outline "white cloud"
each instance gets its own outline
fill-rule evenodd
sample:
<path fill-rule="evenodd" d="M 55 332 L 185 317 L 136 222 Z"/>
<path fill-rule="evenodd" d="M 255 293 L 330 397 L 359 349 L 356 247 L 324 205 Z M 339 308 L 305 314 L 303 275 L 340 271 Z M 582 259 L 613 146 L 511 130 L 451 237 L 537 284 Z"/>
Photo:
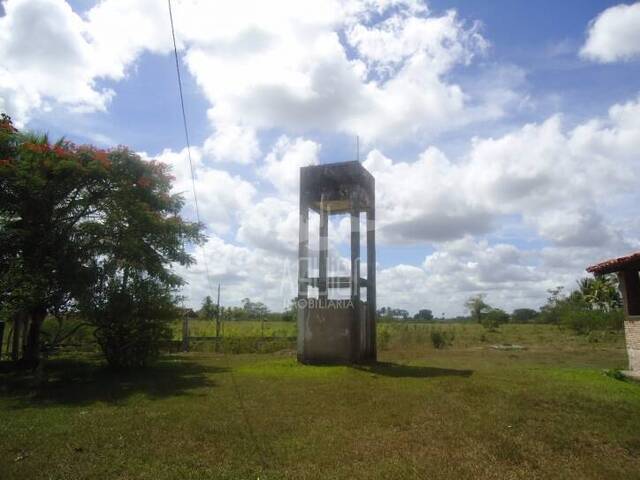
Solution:
<path fill-rule="evenodd" d="M 501 116 L 514 95 L 510 86 L 502 85 L 489 97 L 472 98 L 446 77 L 455 66 L 468 64 L 473 57 L 486 51 L 487 44 L 476 23 L 466 24 L 453 10 L 440 15 L 431 14 L 421 2 L 331 0 L 324 2 L 294 0 L 272 4 L 254 0 L 221 3 L 186 0 L 173 5 L 178 45 L 189 69 L 211 106 L 209 113 L 215 132 L 205 145 L 205 153 L 215 161 L 251 162 L 260 154 L 255 132 L 264 129 L 278 129 L 295 134 L 318 130 L 358 134 L 364 141 L 393 142 L 423 134 L 434 134 L 476 121 Z M 7 15 L 3 19 L 0 78 L 1 106 L 24 120 L 33 111 L 59 103 L 89 110 L 105 109 L 114 92 L 95 87 L 99 79 L 122 80 L 128 69 L 144 51 L 163 55 L 171 51 L 166 4 L 152 0 L 106 0 L 91 8 L 82 18 L 61 0 L 14 0 L 7 5 Z"/>
<path fill-rule="evenodd" d="M 259 171 L 260 175 L 274 186 L 280 194 L 290 197 L 298 195 L 300 168 L 305 166 L 316 165 L 319 161 L 318 157 L 321 147 L 319 143 L 299 137 L 292 140 L 286 136 L 281 136 L 274 145 L 270 153 L 266 156 L 263 167 Z"/>
<path fill-rule="evenodd" d="M 564 128 L 560 116 L 554 116 L 539 124 L 530 124 L 496 139 L 474 139 L 467 155 L 454 163 L 434 147 L 427 148 L 415 162 L 394 162 L 375 150 L 370 152 L 364 164 L 376 177 L 381 239 L 387 242 L 436 242 L 456 239 L 468 234 L 482 234 L 492 231 L 502 216 L 519 216 L 544 239 L 560 245 L 604 245 L 619 241 L 621 233 L 609 223 L 616 210 L 634 194 L 638 179 L 638 160 L 635 153 L 640 146 L 640 99 L 612 106 L 607 117 L 592 119 L 571 129 Z"/>
<path fill-rule="evenodd" d="M 299 212 L 295 203 L 277 198 L 268 197 L 248 209 L 243 213 L 238 231 L 238 239 L 248 245 L 267 251 L 272 254 L 287 255 L 292 258 L 296 255 L 298 246 L 298 226 Z"/>
<path fill-rule="evenodd" d="M 264 302 L 276 311 L 281 311 L 288 305 L 291 298 L 297 294 L 297 264 L 292 259 L 279 256 L 266 256 L 259 250 L 231 244 L 212 233 L 203 247 L 198 247 L 193 253 L 197 263 L 189 268 L 175 266 L 176 272 L 184 278 L 187 283 L 183 290 L 188 305 L 199 307 L 207 294 L 215 298 L 215 290 L 220 282 L 223 306 L 239 305 L 242 299 L 248 297 L 254 300 Z M 206 275 L 205 261 L 208 265 L 209 279 Z"/>
<path fill-rule="evenodd" d="M 260 149 L 258 140 L 254 129 L 233 124 L 223 125 L 216 125 L 216 132 L 205 141 L 203 148 L 204 154 L 216 162 L 233 162 L 243 164 L 248 164 L 253 162 L 260 154 Z"/>
<path fill-rule="evenodd" d="M 640 56 L 640 3 L 634 3 L 629 5 L 623 4 L 611 7 L 605 10 L 590 23 L 586 41 L 579 54 L 584 58 L 604 63 L 628 60 Z"/>
<path fill-rule="evenodd" d="M 637 204 L 638 159 L 635 154 L 640 146 L 640 99 L 610 107 L 607 116 L 591 119 L 571 128 L 564 126 L 560 116 L 553 116 L 541 123 L 526 125 L 498 138 L 474 139 L 467 154 L 452 162 L 437 148 L 429 147 L 414 162 L 395 162 L 376 150 L 370 152 L 363 165 L 376 176 L 379 245 L 412 242 L 432 244 L 434 250 L 421 265 L 401 264 L 379 269 L 379 305 L 399 306 L 414 311 L 422 307 L 450 314 L 463 313 L 464 300 L 474 293 L 487 293 L 489 303 L 509 310 L 521 306 L 536 307 L 544 303 L 548 289 L 558 285 L 572 288 L 576 279 L 585 275 L 585 266 L 601 259 L 626 253 L 640 246 L 638 226 L 628 222 L 629 206 Z M 294 261 L 297 247 L 297 177 L 285 177 L 274 183 L 280 193 L 279 198 L 267 197 L 245 210 L 241 217 L 237 240 L 263 254 L 266 261 Z M 305 140 L 281 138 L 277 143 L 267 164 L 277 173 L 289 153 L 299 150 L 293 145 L 304 145 Z M 332 257 L 340 264 L 339 246 L 348 241 L 348 220 L 335 218 L 331 225 Z M 527 231 L 526 239 L 534 245 L 525 249 L 509 243 L 514 238 L 508 231 L 508 224 Z M 317 217 L 311 216 L 310 239 L 317 245 Z M 288 172 L 296 173 L 302 157 L 294 155 Z M 492 242 L 487 239 L 502 237 L 506 239 Z"/>
<path fill-rule="evenodd" d="M 380 241 L 388 243 L 405 243 L 448 240 L 458 238 L 467 234 L 481 234 L 490 231 L 491 213 L 488 209 L 472 206 L 460 184 L 463 173 L 459 166 L 452 164 L 443 153 L 434 147 L 430 147 L 422 153 L 415 162 L 394 162 L 376 150 L 369 153 L 363 165 L 376 177 L 376 202 L 378 225 L 381 235 Z"/>
<path fill-rule="evenodd" d="M 84 36 L 84 23 L 63 0 L 15 0 L 5 4 L 5 16 L 0 19 L 0 107 L 16 117 L 19 123 L 24 122 L 33 108 L 49 108 L 48 101 L 54 100 L 72 107 L 93 110 L 104 110 L 113 93 L 107 89 L 97 89 L 94 83 L 95 66 L 92 47 Z"/>
<path fill-rule="evenodd" d="M 538 307 L 543 302 L 546 289 L 555 286 L 554 279 L 546 276 L 544 270 L 536 266 L 537 256 L 507 244 L 490 245 L 485 241 L 477 241 L 468 236 L 458 240 L 441 244 L 437 251 L 427 256 L 422 265 L 398 265 L 380 270 L 378 275 L 379 293 L 378 305 L 401 306 L 415 312 L 422 308 L 430 308 L 436 316 L 445 311 L 449 315 L 464 314 L 464 301 L 471 296 L 480 293 L 487 294 L 488 303 L 509 310 L 520 307 Z"/>
<path fill-rule="evenodd" d="M 238 176 L 231 175 L 227 171 L 211 168 L 204 162 L 200 149 L 192 147 L 192 159 L 194 164 L 195 184 L 198 200 L 201 219 L 209 229 L 220 234 L 229 232 L 234 226 L 238 217 L 251 206 L 256 192 L 255 186 Z M 166 149 L 154 158 L 170 166 L 175 177 L 173 184 L 173 191 L 182 193 L 187 201 L 187 206 L 183 213 L 187 218 L 196 219 L 195 213 L 191 175 L 186 149 L 176 152 Z"/>
<path fill-rule="evenodd" d="M 64 0 L 11 0 L 5 4 L 6 14 L 0 20 L 0 108 L 13 116 L 20 125 L 26 122 L 34 111 L 54 109 L 58 104 L 80 112 L 105 110 L 114 94 L 113 90 L 97 86 L 98 79 L 120 80 L 125 77 L 127 68 L 142 52 L 165 53 L 171 50 L 171 40 L 167 32 L 167 12 L 156 0 L 139 0 L 135 3 L 118 0 L 112 0 L 99 3 L 82 18 Z"/>
<path fill-rule="evenodd" d="M 466 113 L 467 98 L 461 88 L 444 80 L 444 75 L 456 65 L 468 63 L 475 54 L 484 52 L 487 44 L 474 24 L 468 28 L 451 11 L 440 17 L 419 17 L 411 15 L 412 9 L 395 11 L 388 19 L 378 23 L 366 23 L 366 10 L 352 16 L 346 4 L 327 2 L 313 15 L 302 1 L 295 7 L 276 12 L 237 6 L 245 12 L 242 25 L 226 24 L 223 28 L 195 29 L 189 35 L 186 57 L 190 69 L 213 106 L 211 114 L 216 123 L 236 122 L 240 120 L 256 128 L 281 128 L 291 132 L 326 130 L 360 135 L 364 141 L 394 141 L 421 133 L 440 131 L 469 122 L 482 110 Z M 235 7 L 228 6 L 226 11 L 212 13 L 212 17 L 236 19 Z M 353 60 L 347 56 L 347 47 L 340 39 L 338 31 L 344 31 L 347 44 L 359 54 Z"/>

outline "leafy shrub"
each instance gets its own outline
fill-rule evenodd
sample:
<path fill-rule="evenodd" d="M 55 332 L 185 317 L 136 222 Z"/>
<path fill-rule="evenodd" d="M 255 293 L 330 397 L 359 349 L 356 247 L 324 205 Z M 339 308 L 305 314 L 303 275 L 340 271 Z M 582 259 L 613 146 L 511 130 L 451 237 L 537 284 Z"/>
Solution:
<path fill-rule="evenodd" d="M 484 327 L 490 331 L 496 330 L 501 324 L 508 323 L 509 319 L 509 315 L 504 311 L 498 308 L 493 308 L 483 315 L 481 319 L 481 322 Z"/>
<path fill-rule="evenodd" d="M 455 337 L 455 333 L 451 330 L 444 330 L 435 328 L 431 330 L 430 335 L 431 342 L 434 348 L 438 349 L 442 349 L 448 346 L 451 346 Z"/>
<path fill-rule="evenodd" d="M 384 350 L 388 347 L 391 336 L 390 332 L 385 328 L 379 328 L 376 335 L 377 347 L 378 350 Z"/>
<path fill-rule="evenodd" d="M 608 370 L 604 370 L 604 374 L 609 377 L 617 380 L 626 381 L 627 379 L 623 373 L 618 369 L 610 369 Z"/>
<path fill-rule="evenodd" d="M 529 323 L 534 321 L 538 315 L 538 311 L 528 308 L 518 308 L 513 311 L 511 315 L 511 319 L 510 319 L 512 323 Z"/>
<path fill-rule="evenodd" d="M 560 310 L 558 315 L 561 323 L 580 334 L 588 334 L 593 331 L 614 330 L 622 330 L 624 317 L 620 309 L 610 311 L 594 310 L 575 304 L 566 304 Z"/>
<path fill-rule="evenodd" d="M 97 302 L 92 305 L 90 319 L 95 326 L 95 337 L 110 366 L 117 368 L 142 367 L 154 360 L 159 355 L 159 348 L 162 342 L 171 339 L 170 323 L 177 313 L 174 298 L 169 288 L 149 278 L 136 278 L 127 284 L 117 281 L 110 282 L 104 292 L 97 292 Z"/>

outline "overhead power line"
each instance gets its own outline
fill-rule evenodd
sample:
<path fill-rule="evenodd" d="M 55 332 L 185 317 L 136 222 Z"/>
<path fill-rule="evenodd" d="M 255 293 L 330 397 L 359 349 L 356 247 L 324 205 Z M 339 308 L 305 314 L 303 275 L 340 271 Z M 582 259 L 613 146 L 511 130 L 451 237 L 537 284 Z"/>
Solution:
<path fill-rule="evenodd" d="M 168 0 L 169 15 L 170 19 L 175 61 L 179 90 L 180 100 L 187 151 L 190 169 L 197 221 L 200 225 L 201 221 L 195 182 L 195 177 L 191 153 L 188 127 L 185 110 L 181 74 L 176 41 L 174 24 L 172 11 L 171 0 Z M 258 442 L 256 437 L 255 430 L 250 420 L 238 385 L 228 358 L 224 356 L 227 361 L 227 366 L 232 382 L 234 392 L 238 400 L 238 405 L 247 428 L 249 437 L 258 455 L 263 469 L 268 468 L 265 452 Z M 211 285 L 207 260 L 207 257 L 203 250 L 203 257 L 209 290 L 211 290 Z M 218 302 L 218 310 L 220 307 Z"/>
<path fill-rule="evenodd" d="M 183 90 L 179 59 L 177 50 L 177 46 L 172 9 L 171 0 L 168 0 L 168 7 L 174 51 L 175 62 L 178 84 L 181 109 L 187 151 L 195 208 L 196 216 L 198 224 L 202 224 L 199 208 L 195 179 L 195 175 L 191 153 L 190 139 L 185 109 Z M 204 263 L 208 287 L 211 289 L 210 277 L 206 253 L 203 248 L 203 263 Z"/>

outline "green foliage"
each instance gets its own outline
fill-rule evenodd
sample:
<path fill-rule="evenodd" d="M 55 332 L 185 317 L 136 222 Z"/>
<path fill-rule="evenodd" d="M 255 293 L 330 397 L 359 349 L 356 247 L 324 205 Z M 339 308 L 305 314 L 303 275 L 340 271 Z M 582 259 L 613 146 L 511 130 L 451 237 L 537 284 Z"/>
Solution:
<path fill-rule="evenodd" d="M 206 297 L 200 310 L 200 315 L 203 319 L 208 320 L 212 320 L 216 317 L 217 313 L 217 305 L 213 304 L 212 300 L 210 296 L 206 296 Z"/>
<path fill-rule="evenodd" d="M 378 327 L 376 334 L 376 341 L 378 350 L 384 350 L 388 348 L 391 337 L 391 332 L 386 328 L 382 327 Z"/>
<path fill-rule="evenodd" d="M 603 373 L 607 376 L 616 380 L 622 381 L 626 381 L 628 380 L 626 376 L 618 369 L 605 369 Z"/>
<path fill-rule="evenodd" d="M 623 314 L 620 305 L 620 300 L 617 289 L 615 277 L 603 277 L 596 279 L 585 278 L 578 282 L 579 289 L 572 291 L 568 296 L 562 294 L 562 286 L 549 290 L 550 295 L 546 305 L 541 308 L 540 323 L 548 323 L 559 324 L 569 328 L 580 334 L 588 334 L 594 331 L 619 330 L 623 328 Z"/>
<path fill-rule="evenodd" d="M 253 302 L 248 298 L 244 298 L 242 301 L 243 305 L 243 309 L 246 313 L 249 318 L 264 318 L 269 312 L 268 308 L 263 303 L 259 302 Z"/>
<path fill-rule="evenodd" d="M 435 318 L 434 317 L 432 311 L 428 309 L 420 309 L 414 316 L 414 320 L 431 321 Z"/>
<path fill-rule="evenodd" d="M 514 310 L 511 315 L 510 321 L 513 323 L 527 323 L 535 321 L 535 320 L 538 315 L 538 311 L 528 308 L 520 308 Z"/>
<path fill-rule="evenodd" d="M 129 278 L 143 278 L 168 288 L 178 287 L 182 280 L 170 270 L 171 263 L 188 264 L 193 260 L 184 248 L 185 243 L 202 241 L 199 225 L 183 221 L 179 215 L 183 202 L 180 196 L 171 194 L 171 179 L 164 165 L 154 161 L 146 161 L 123 147 L 107 151 L 88 146 L 78 146 L 64 140 L 52 144 L 46 135 L 21 134 L 4 115 L 0 120 L 0 303 L 5 316 L 23 315 L 30 326 L 26 340 L 25 359 L 37 363 L 41 348 L 41 327 L 48 314 L 61 319 L 81 306 L 89 311 L 97 311 L 95 292 L 119 282 L 124 292 L 130 287 Z M 137 292 L 128 292 L 129 297 L 135 297 Z"/>
<path fill-rule="evenodd" d="M 538 318 L 539 323 L 554 324 L 560 324 L 560 318 L 559 313 L 561 308 L 568 300 L 566 296 L 564 296 L 562 292 L 564 287 L 560 286 L 547 290 L 549 297 L 547 298 L 547 302 L 540 310 L 540 314 Z M 578 300 L 574 295 L 573 300 Z"/>
<path fill-rule="evenodd" d="M 283 313 L 281 317 L 283 321 L 297 321 L 298 305 L 298 301 L 297 296 L 291 299 L 289 306 Z"/>
<path fill-rule="evenodd" d="M 559 310 L 559 316 L 561 324 L 570 328 L 580 334 L 589 334 L 590 332 L 604 330 L 621 330 L 623 327 L 624 316 L 621 310 L 616 310 L 606 311 L 587 308 L 580 304 L 567 302 Z"/>
<path fill-rule="evenodd" d="M 471 318 L 478 323 L 481 323 L 483 314 L 490 310 L 492 308 L 484 302 L 485 294 L 479 294 L 469 298 L 465 303 L 466 308 L 469 310 Z"/>
<path fill-rule="evenodd" d="M 509 316 L 504 310 L 497 308 L 492 308 L 482 316 L 481 323 L 487 330 L 492 331 L 497 329 L 501 325 L 509 322 Z"/>
<path fill-rule="evenodd" d="M 450 329 L 445 330 L 436 328 L 432 328 L 430 332 L 430 339 L 432 344 L 434 348 L 438 349 L 442 349 L 453 344 L 454 339 L 455 335 L 454 331 Z"/>
<path fill-rule="evenodd" d="M 401 319 L 405 320 L 409 318 L 409 312 L 404 309 L 387 307 L 383 307 L 377 310 L 377 315 L 379 320 L 386 321 L 396 320 Z"/>
<path fill-rule="evenodd" d="M 171 339 L 170 324 L 177 314 L 175 303 L 171 288 L 156 280 L 148 278 L 134 277 L 125 285 L 122 280 L 112 280 L 102 289 L 96 291 L 89 311 L 92 322 L 96 327 L 95 336 L 107 360 L 112 367 L 119 368 L 142 367 L 158 357 L 160 341 Z"/>
<path fill-rule="evenodd" d="M 587 277 L 578 281 L 579 290 L 577 291 L 588 305 L 593 309 L 605 311 L 611 311 L 621 308 L 622 304 L 621 296 L 618 287 L 618 283 L 617 276 L 613 275 L 606 275 L 594 278 Z"/>

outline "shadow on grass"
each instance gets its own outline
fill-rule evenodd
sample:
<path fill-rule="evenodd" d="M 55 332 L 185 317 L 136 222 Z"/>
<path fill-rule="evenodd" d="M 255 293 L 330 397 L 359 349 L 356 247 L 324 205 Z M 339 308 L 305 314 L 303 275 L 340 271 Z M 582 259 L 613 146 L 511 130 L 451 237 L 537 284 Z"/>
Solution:
<path fill-rule="evenodd" d="M 217 384 L 209 377 L 214 374 L 226 372 L 225 368 L 206 366 L 182 357 L 174 357 L 170 359 L 164 359 L 149 367 L 130 371 L 114 371 L 98 361 L 90 359 L 60 359 L 50 360 L 46 365 L 46 380 L 36 387 L 36 378 L 32 373 L 18 372 L 0 373 L 0 397 L 10 397 L 15 401 L 14 408 L 18 409 L 36 406 L 59 405 L 82 405 L 100 402 L 116 404 L 124 401 L 132 395 L 143 394 L 148 398 L 157 399 L 190 394 L 192 390 L 204 387 L 212 387 Z"/>
<path fill-rule="evenodd" d="M 415 366 L 399 364 L 388 362 L 378 362 L 367 365 L 354 365 L 353 368 L 373 374 L 383 376 L 401 378 L 426 378 L 450 376 L 469 377 L 473 374 L 473 370 L 461 370 L 440 368 L 425 366 Z"/>

